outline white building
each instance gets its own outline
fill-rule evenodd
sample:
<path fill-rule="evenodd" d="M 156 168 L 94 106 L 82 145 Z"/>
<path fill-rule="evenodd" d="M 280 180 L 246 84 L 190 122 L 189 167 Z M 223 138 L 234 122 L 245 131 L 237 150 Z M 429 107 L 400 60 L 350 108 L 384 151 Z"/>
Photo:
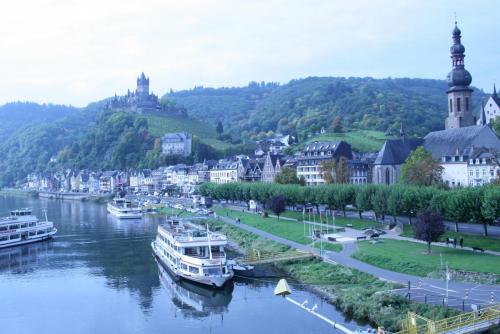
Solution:
<path fill-rule="evenodd" d="M 500 117 L 500 99 L 497 94 L 496 88 L 494 85 L 493 93 L 489 98 L 488 100 L 484 106 L 484 113 L 486 124 L 490 124 L 494 121 L 496 117 Z"/>
<path fill-rule="evenodd" d="M 222 160 L 212 169 L 210 171 L 210 182 L 221 184 L 235 182 L 240 182 L 244 178 L 245 172 L 245 168 L 241 160 L 236 161 L 232 161 Z"/>
<path fill-rule="evenodd" d="M 494 181 L 500 177 L 500 161 L 498 160 L 498 156 L 496 156 L 490 152 L 483 150 L 481 150 L 469 158 L 467 166 L 469 183 L 470 186 L 479 186 L 490 183 Z"/>
<path fill-rule="evenodd" d="M 167 155 L 171 155 L 190 156 L 192 149 L 192 135 L 186 132 L 182 132 L 178 133 L 170 133 L 166 134 L 161 138 L 162 150 L 162 154 Z"/>

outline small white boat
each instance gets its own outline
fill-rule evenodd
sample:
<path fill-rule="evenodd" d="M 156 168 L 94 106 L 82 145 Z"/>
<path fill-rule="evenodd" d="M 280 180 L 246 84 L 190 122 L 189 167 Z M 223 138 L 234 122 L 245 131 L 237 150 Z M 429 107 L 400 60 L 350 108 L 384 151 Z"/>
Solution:
<path fill-rule="evenodd" d="M 227 262 L 224 248 L 227 244 L 227 237 L 218 233 L 213 233 L 187 221 L 170 219 L 164 224 L 158 225 L 158 233 L 156 238 L 151 245 L 154 253 L 160 263 L 176 277 L 184 279 L 201 284 L 218 288 L 222 287 L 225 283 L 233 278 L 233 272 Z"/>
<path fill-rule="evenodd" d="M 23 209 L 19 210 L 10 211 L 10 216 L 6 217 L 0 218 L 0 248 L 2 248 L 19 245 L 45 240 L 50 239 L 57 231 L 53 223 L 46 220 L 44 221 L 39 221 L 37 217 L 28 209 Z"/>
<path fill-rule="evenodd" d="M 113 201 L 107 204 L 107 211 L 114 216 L 120 219 L 140 219 L 142 216 L 142 209 L 132 203 L 132 201 L 122 198 L 114 198 Z"/>

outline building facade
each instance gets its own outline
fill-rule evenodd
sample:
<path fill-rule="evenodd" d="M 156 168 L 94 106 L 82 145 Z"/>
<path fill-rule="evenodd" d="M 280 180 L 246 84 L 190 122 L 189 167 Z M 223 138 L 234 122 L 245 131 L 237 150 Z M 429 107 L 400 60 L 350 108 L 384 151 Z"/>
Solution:
<path fill-rule="evenodd" d="M 181 132 L 179 133 L 169 133 L 164 135 L 161 139 L 162 150 L 162 154 L 167 155 L 178 155 L 186 157 L 190 155 L 192 150 L 192 134 L 185 132 Z"/>
<path fill-rule="evenodd" d="M 162 106 L 158 97 L 154 94 L 149 92 L 150 82 L 149 78 L 146 77 L 144 73 L 142 73 L 137 79 L 137 86 L 135 92 L 130 92 L 130 89 L 125 96 L 119 96 L 115 95 L 106 105 L 106 109 L 117 110 L 124 110 L 142 113 L 154 112 L 162 110 Z"/>
<path fill-rule="evenodd" d="M 298 179 L 304 178 L 307 185 L 318 185 L 325 184 L 326 182 L 323 177 L 321 167 L 322 163 L 327 161 L 334 160 L 338 162 L 341 156 L 349 160 L 353 158 L 351 146 L 347 143 L 343 141 L 320 141 L 310 143 L 306 146 L 299 157 L 297 157 L 297 164 L 296 171 Z"/>

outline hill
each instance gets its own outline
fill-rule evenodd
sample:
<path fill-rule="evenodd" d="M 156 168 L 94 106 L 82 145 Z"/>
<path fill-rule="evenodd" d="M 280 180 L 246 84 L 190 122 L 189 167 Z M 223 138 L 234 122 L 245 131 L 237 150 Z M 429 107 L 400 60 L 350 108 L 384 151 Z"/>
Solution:
<path fill-rule="evenodd" d="M 366 130 L 353 130 L 353 131 L 342 133 L 326 133 L 311 137 L 294 147 L 294 152 L 302 149 L 309 143 L 315 141 L 338 141 L 342 140 L 350 144 L 353 150 L 359 152 L 375 152 L 381 149 L 386 139 L 390 139 L 392 137 L 385 135 L 382 131 Z"/>
<path fill-rule="evenodd" d="M 241 136 L 245 139 L 254 139 L 269 132 L 296 133 L 303 140 L 313 133 L 318 133 L 321 127 L 330 128 L 337 116 L 341 117 L 345 127 L 353 129 L 376 130 L 389 134 L 396 134 L 403 120 L 407 134 L 411 136 L 423 136 L 429 132 L 443 128 L 447 110 L 446 97 L 447 83 L 443 80 L 413 79 L 403 78 L 397 79 L 310 77 L 305 79 L 293 80 L 283 85 L 272 83 L 251 83 L 245 87 L 221 88 L 209 88 L 197 87 L 193 89 L 168 93 L 164 97 L 185 108 L 190 116 L 215 126 L 218 121 L 222 121 L 225 130 L 235 136 Z M 473 107 L 478 109 L 481 99 L 487 98 L 484 93 L 476 89 L 473 101 Z"/>
<path fill-rule="evenodd" d="M 70 106 L 47 104 L 39 104 L 32 102 L 13 102 L 0 106 L 0 141 L 6 140 L 11 135 L 32 124 L 49 123 L 67 116 L 78 112 L 78 109 Z"/>

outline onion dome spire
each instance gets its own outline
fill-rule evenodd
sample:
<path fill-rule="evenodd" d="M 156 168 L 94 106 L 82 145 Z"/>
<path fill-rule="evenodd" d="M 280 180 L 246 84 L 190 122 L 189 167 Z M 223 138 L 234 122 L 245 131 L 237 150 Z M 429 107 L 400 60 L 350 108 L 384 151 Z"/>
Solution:
<path fill-rule="evenodd" d="M 454 88 L 463 89 L 468 89 L 468 86 L 472 83 L 472 78 L 469 72 L 465 69 L 464 64 L 465 53 L 465 48 L 461 42 L 461 30 L 458 28 L 456 20 L 455 22 L 455 26 L 452 32 L 452 37 L 453 43 L 450 49 L 451 56 L 452 62 L 452 71 L 448 74 L 447 78 L 448 84 L 451 88 L 452 91 Z"/>

